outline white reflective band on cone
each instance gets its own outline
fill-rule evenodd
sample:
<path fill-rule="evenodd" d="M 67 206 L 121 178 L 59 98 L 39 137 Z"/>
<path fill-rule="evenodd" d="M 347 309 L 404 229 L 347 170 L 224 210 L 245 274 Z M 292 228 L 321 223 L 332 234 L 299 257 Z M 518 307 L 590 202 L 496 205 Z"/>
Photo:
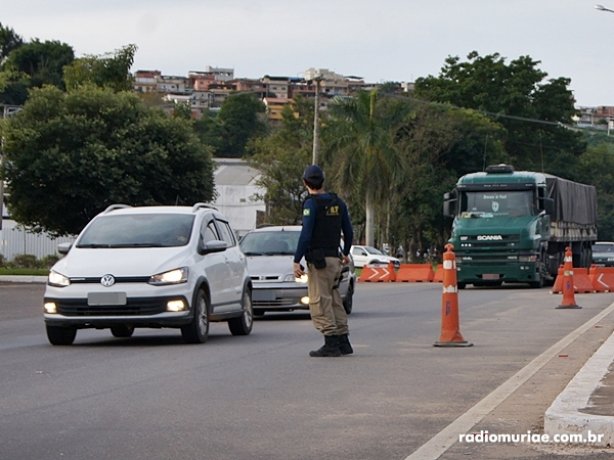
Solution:
<path fill-rule="evenodd" d="M 572 262 L 573 258 L 571 257 L 565 257 L 564 260 L 564 262 Z"/>
<path fill-rule="evenodd" d="M 573 276 L 573 271 L 567 270 L 564 271 L 564 276 Z"/>
<path fill-rule="evenodd" d="M 446 269 L 453 269 L 454 267 L 454 261 L 452 260 L 444 260 L 443 263 L 443 268 Z"/>
<path fill-rule="evenodd" d="M 452 286 L 443 287 L 443 293 L 456 293 L 457 291 L 457 286 L 451 285 Z"/>

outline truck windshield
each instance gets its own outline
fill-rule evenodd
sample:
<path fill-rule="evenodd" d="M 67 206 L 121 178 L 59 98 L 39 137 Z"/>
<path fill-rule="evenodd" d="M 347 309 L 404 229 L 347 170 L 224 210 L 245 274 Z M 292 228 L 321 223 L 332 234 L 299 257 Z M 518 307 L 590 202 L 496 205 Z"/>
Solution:
<path fill-rule="evenodd" d="M 523 191 L 477 191 L 465 192 L 463 195 L 461 211 L 461 217 L 469 218 L 480 217 L 509 216 L 513 217 L 534 215 L 535 211 L 533 204 L 533 192 L 529 190 Z"/>

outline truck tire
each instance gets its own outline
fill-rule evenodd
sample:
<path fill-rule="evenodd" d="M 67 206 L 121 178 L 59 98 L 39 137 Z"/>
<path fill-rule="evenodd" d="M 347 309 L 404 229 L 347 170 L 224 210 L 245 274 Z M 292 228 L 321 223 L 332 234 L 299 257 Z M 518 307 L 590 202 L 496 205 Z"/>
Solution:
<path fill-rule="evenodd" d="M 544 287 L 545 283 L 545 279 L 547 270 L 546 265 L 546 255 L 543 250 L 540 254 L 540 259 L 538 262 L 538 270 L 537 268 L 539 278 L 537 281 L 533 281 L 529 283 L 530 287 L 538 289 Z"/>

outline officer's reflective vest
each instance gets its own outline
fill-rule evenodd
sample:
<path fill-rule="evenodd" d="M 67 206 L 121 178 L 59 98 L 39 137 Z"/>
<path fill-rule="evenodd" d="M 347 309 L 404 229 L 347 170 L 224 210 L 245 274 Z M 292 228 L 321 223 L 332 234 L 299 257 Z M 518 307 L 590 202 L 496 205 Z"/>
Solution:
<path fill-rule="evenodd" d="M 327 193 L 322 195 L 314 195 L 309 198 L 315 200 L 316 208 L 315 220 L 313 233 L 311 241 L 311 249 L 323 249 L 326 257 L 335 257 L 339 255 L 339 245 L 341 233 L 342 213 L 341 200 L 333 193 Z"/>

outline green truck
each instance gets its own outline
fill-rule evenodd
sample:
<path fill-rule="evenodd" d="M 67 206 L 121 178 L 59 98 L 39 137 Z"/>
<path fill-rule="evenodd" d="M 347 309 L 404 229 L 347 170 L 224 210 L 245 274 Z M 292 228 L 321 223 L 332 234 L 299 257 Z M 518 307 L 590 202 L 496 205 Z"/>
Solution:
<path fill-rule="evenodd" d="M 532 287 L 538 288 L 554 280 L 563 261 L 566 247 L 572 247 L 574 267 L 590 267 L 592 245 L 597 239 L 597 200 L 595 187 L 543 173 L 523 171 L 515 171 L 512 165 L 494 165 L 486 168 L 484 172 L 471 173 L 461 177 L 452 192 L 444 194 L 443 214 L 453 219 L 451 237 L 449 242 L 453 244 L 456 257 L 458 288 L 463 289 L 467 284 L 496 286 L 505 283 L 527 283 Z"/>

